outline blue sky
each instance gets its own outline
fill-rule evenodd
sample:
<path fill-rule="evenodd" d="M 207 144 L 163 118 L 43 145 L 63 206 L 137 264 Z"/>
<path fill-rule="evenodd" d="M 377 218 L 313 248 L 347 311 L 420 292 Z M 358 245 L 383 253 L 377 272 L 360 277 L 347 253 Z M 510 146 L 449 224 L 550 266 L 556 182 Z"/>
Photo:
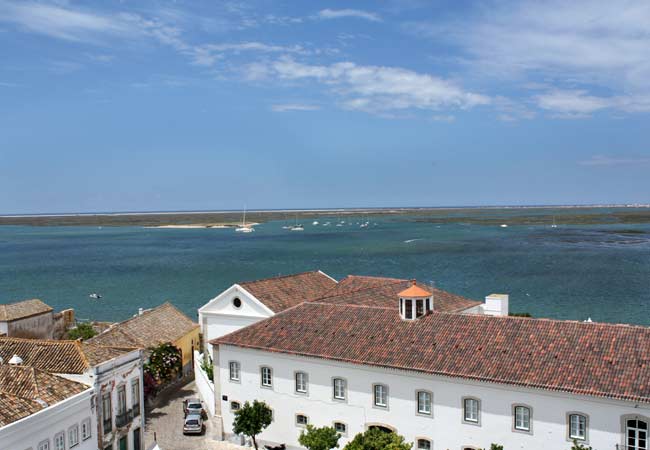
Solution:
<path fill-rule="evenodd" d="M 492 1 L 477 2 L 398 0 L 381 2 L 305 1 L 14 1 L 0 1 L 0 213 L 213 209 L 365 206 L 615 203 L 650 203 L 650 3 L 643 1 Z"/>

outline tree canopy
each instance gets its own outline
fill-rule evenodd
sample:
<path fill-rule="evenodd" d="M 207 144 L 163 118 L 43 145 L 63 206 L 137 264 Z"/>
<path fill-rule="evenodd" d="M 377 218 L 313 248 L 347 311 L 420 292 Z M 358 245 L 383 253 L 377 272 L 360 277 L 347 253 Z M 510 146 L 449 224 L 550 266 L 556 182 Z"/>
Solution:
<path fill-rule="evenodd" d="M 357 434 L 344 448 L 344 450 L 411 450 L 412 446 L 412 443 L 407 443 L 404 437 L 393 432 L 388 432 L 375 428 L 371 428 L 365 432 Z"/>
<path fill-rule="evenodd" d="M 298 439 L 298 440 L 301 445 L 309 450 L 330 450 L 334 448 L 338 448 L 338 442 L 341 436 L 334 428 L 325 426 L 323 427 L 317 428 L 312 425 L 307 425 L 306 429 L 302 431 Z"/>
<path fill-rule="evenodd" d="M 97 334 L 96 332 L 90 323 L 80 323 L 74 328 L 68 330 L 67 334 L 69 339 L 75 340 L 80 338 L 84 340 L 90 339 Z"/>
<path fill-rule="evenodd" d="M 271 408 L 264 402 L 254 400 L 252 404 L 247 401 L 240 409 L 235 412 L 235 419 L 233 425 L 233 432 L 237 434 L 244 434 L 252 439 L 255 449 L 259 448 L 255 437 L 271 424 L 273 417 Z"/>

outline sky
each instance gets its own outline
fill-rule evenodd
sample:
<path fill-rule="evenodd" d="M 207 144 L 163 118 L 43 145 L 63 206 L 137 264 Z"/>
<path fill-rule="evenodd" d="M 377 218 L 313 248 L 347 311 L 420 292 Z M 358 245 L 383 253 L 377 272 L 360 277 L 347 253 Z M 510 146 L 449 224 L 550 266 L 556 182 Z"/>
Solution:
<path fill-rule="evenodd" d="M 481 1 L 409 0 L 365 1 L 203 1 L 199 0 L 151 1 L 0 0 L 0 214 L 112 211 L 146 211 L 342 207 L 650 203 L 650 3 L 646 1 Z"/>

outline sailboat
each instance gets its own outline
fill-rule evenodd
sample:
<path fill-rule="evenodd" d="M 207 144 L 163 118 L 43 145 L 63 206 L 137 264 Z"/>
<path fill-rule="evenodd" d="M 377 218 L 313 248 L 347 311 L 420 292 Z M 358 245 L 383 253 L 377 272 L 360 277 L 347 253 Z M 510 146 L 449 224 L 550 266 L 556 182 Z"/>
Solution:
<path fill-rule="evenodd" d="M 296 213 L 295 225 L 290 228 L 290 231 L 304 231 L 304 228 L 302 224 L 298 224 L 297 218 L 297 214 Z"/>
<path fill-rule="evenodd" d="M 551 226 L 551 228 L 557 228 L 557 225 L 555 220 L 555 216 L 553 216 L 553 222 Z"/>
<path fill-rule="evenodd" d="M 246 225 L 246 207 L 244 207 L 242 222 L 241 226 L 238 227 L 234 230 L 237 232 L 246 233 L 250 233 L 255 231 L 253 227 L 249 226 Z"/>

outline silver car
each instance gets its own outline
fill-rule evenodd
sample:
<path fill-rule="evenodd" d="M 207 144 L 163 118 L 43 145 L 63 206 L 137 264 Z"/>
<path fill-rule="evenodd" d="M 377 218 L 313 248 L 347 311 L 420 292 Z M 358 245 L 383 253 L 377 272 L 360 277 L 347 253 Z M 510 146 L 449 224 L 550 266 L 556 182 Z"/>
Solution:
<path fill-rule="evenodd" d="M 200 414 L 191 413 L 186 416 L 184 421 L 183 430 L 183 434 L 202 434 L 204 425 L 203 424 L 203 420 Z"/>

